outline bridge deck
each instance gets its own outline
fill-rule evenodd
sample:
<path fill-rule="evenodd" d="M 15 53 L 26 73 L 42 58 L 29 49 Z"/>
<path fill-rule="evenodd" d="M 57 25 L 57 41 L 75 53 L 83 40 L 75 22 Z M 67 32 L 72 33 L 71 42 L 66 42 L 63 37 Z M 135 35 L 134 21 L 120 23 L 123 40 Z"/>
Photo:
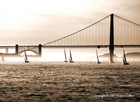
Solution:
<path fill-rule="evenodd" d="M 38 45 L 32 45 L 34 46 L 30 45 L 22 45 L 17 47 L 38 47 Z M 15 48 L 15 46 L 0 46 L 0 48 Z"/>
<path fill-rule="evenodd" d="M 45 46 L 41 46 L 44 48 L 106 48 L 110 46 L 108 45 L 49 45 Z M 140 45 L 114 45 L 114 47 L 118 48 L 127 47 L 140 47 Z"/>
<path fill-rule="evenodd" d="M 106 48 L 110 46 L 108 45 L 44 45 L 46 46 L 42 45 L 43 48 Z M 114 45 L 114 47 L 118 48 L 125 47 L 140 47 L 140 45 Z M 38 47 L 38 45 L 32 45 L 34 46 L 30 45 L 23 45 L 21 46 L 17 46 L 20 47 L 30 47 L 28 48 L 34 47 Z M 15 46 L 0 46 L 0 48 L 15 48 Z"/>

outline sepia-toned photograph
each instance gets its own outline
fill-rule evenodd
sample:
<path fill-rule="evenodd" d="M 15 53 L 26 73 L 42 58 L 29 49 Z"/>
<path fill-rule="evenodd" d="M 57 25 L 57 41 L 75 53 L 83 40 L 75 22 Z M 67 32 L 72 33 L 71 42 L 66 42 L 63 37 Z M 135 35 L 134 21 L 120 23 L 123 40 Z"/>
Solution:
<path fill-rule="evenodd" d="M 138 102 L 140 99 L 140 12 L 139 14 L 140 6 L 140 0 L 67 0 L 0 0 L 0 102 L 108 102 L 106 101 L 115 102 Z"/>

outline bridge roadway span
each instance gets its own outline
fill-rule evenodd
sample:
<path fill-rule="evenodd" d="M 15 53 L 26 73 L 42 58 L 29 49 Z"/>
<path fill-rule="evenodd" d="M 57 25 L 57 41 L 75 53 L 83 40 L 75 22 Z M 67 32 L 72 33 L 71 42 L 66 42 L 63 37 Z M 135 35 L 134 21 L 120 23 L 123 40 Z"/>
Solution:
<path fill-rule="evenodd" d="M 105 48 L 109 47 L 109 45 L 42 45 L 42 48 Z M 114 47 L 118 48 L 125 47 L 140 47 L 140 45 L 114 45 Z M 31 48 L 38 47 L 38 45 L 23 45 L 21 46 L 17 46 L 20 47 L 27 47 Z M 1 50 L 3 48 L 15 48 L 15 46 L 0 46 Z"/>

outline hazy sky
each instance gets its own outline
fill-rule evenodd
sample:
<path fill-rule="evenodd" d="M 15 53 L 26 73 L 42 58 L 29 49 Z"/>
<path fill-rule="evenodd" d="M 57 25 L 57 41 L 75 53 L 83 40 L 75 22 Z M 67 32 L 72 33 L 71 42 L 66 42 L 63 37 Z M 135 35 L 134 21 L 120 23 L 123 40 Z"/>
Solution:
<path fill-rule="evenodd" d="M 140 6 L 140 0 L 0 0 L 0 45 L 13 45 L 17 44 L 22 45 L 30 45 L 43 44 L 67 35 L 72 33 L 85 27 L 95 22 L 112 13 L 116 14 L 117 15 L 140 24 L 140 12 L 139 14 Z"/>

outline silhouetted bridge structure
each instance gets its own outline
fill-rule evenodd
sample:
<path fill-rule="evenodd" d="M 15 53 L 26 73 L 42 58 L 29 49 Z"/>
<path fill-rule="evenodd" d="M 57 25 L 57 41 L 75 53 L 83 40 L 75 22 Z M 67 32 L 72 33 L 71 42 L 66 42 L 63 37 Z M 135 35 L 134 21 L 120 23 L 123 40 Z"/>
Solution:
<path fill-rule="evenodd" d="M 14 46 L 0 46 L 0 49 L 5 49 L 5 53 L 2 54 L 7 55 L 17 55 L 17 56 L 22 54 L 20 53 L 23 53 L 25 51 L 30 51 L 35 53 L 37 57 L 38 56 L 41 57 L 42 51 L 42 46 L 40 43 L 37 47 L 37 45 L 23 45 L 19 46 L 18 44 Z M 9 53 L 8 49 L 15 49 L 15 53 L 11 53 L 13 54 Z"/>
<path fill-rule="evenodd" d="M 41 56 L 42 52 L 42 48 L 109 48 L 110 57 L 110 61 L 113 62 L 114 48 L 117 47 L 140 47 L 140 25 L 138 24 L 123 18 L 113 14 L 111 14 L 96 22 L 80 30 L 61 38 L 55 40 L 44 44 L 34 45 L 18 46 L 20 45 L 12 46 L 0 46 L 0 48 L 5 48 L 5 49 L 11 48 L 15 48 L 15 55 L 20 55 L 22 52 L 27 51 L 31 51 L 35 53 L 36 53 L 37 56 Z M 6 52 L 8 50 L 5 50 L 5 51 Z"/>

